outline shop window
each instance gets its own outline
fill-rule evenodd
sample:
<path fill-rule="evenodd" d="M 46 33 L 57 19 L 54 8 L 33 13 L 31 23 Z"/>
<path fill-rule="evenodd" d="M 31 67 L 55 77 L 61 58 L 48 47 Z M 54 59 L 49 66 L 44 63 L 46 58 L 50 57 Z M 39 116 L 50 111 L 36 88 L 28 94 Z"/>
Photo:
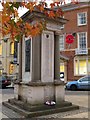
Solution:
<path fill-rule="evenodd" d="M 89 67 L 88 64 L 90 63 L 86 60 L 88 59 L 82 59 L 84 60 L 77 59 L 76 61 L 75 59 L 74 67 L 75 75 L 86 75 L 88 71 Z"/>
<path fill-rule="evenodd" d="M 88 60 L 88 74 L 90 74 L 90 60 Z"/>
<path fill-rule="evenodd" d="M 79 74 L 82 75 L 87 74 L 87 69 L 86 64 L 86 60 L 80 60 L 79 63 Z"/>
<path fill-rule="evenodd" d="M 78 61 L 76 59 L 75 64 L 75 71 L 76 69 L 75 73 L 78 74 Z"/>
<path fill-rule="evenodd" d="M 64 63 L 60 63 L 60 72 L 64 72 Z"/>

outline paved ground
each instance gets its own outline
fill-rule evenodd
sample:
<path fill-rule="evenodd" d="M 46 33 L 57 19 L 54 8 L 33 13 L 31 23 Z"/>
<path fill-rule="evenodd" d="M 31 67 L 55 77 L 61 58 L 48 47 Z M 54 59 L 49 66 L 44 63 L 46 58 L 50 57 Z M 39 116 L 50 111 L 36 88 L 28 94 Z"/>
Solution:
<path fill-rule="evenodd" d="M 12 88 L 8 89 L 5 89 L 1 90 L 0 88 L 0 120 L 3 118 L 21 118 L 22 116 L 17 114 L 17 113 L 3 106 L 2 105 L 2 101 L 7 101 L 9 99 L 14 97 L 14 92 Z"/>
<path fill-rule="evenodd" d="M 69 101 L 76 105 L 79 105 L 80 107 L 80 109 L 78 110 L 65 112 L 63 113 L 59 113 L 51 115 L 43 116 L 37 118 L 88 118 L 89 120 L 90 116 L 89 117 L 90 113 L 89 111 L 88 113 L 89 105 L 89 101 L 88 103 L 89 97 L 88 92 L 86 91 L 81 91 L 77 92 L 79 91 L 75 92 L 70 91 L 66 92 L 65 99 L 67 101 Z"/>
<path fill-rule="evenodd" d="M 51 118 L 53 120 L 55 118 L 67 118 L 65 119 L 70 118 L 72 119 L 73 118 L 90 118 L 89 116 L 90 114 L 90 112 L 88 112 L 88 109 L 90 109 L 89 102 L 88 103 L 90 94 L 86 91 L 74 91 L 76 92 L 72 91 L 66 91 L 65 100 L 68 101 L 72 102 L 72 103 L 80 106 L 80 109 L 78 110 L 72 111 L 61 113 L 60 113 L 49 115 L 38 117 L 37 118 L 39 119 L 44 118 L 48 119 L 46 118 Z M 4 101 L 8 100 L 9 98 L 13 98 L 14 94 L 13 96 L 13 89 L 8 89 L 6 90 L 1 91 L 0 89 L 0 118 L 9 118 L 7 117 L 12 118 L 22 118 L 24 117 L 20 115 L 9 109 L 4 106 L 2 106 L 1 102 Z"/>

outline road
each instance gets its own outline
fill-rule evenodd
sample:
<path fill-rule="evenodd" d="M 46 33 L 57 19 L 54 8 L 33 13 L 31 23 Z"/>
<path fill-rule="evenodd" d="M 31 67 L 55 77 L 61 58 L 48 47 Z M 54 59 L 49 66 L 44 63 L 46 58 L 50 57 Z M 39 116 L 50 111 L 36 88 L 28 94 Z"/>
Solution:
<path fill-rule="evenodd" d="M 90 92 L 90 91 L 81 91 L 83 90 L 79 91 L 75 91 L 65 90 L 65 95 L 88 95 Z M 0 89 L 0 93 L 5 94 L 13 94 L 14 92 L 14 91 L 13 87 L 8 87 L 4 89 Z"/>
<path fill-rule="evenodd" d="M 90 101 L 89 98 L 89 94 L 90 96 L 89 91 L 65 91 L 65 100 L 68 101 L 72 102 L 72 103 L 80 106 L 81 108 L 80 110 L 78 110 L 75 112 L 71 111 L 73 112 L 68 112 L 61 114 L 62 113 L 52 114 L 54 115 L 49 115 L 41 117 L 39 118 L 43 118 L 46 117 L 44 118 L 49 117 L 47 118 L 51 117 L 56 118 L 54 117 L 59 118 L 63 117 L 64 119 L 64 117 L 66 118 L 68 117 L 66 117 L 68 113 L 69 115 L 72 114 L 76 114 L 82 112 L 82 113 L 85 112 L 87 112 L 83 115 L 81 116 L 84 118 L 88 118 L 88 115 L 87 108 L 90 108 L 88 100 L 89 101 Z M 14 97 L 14 89 L 12 88 L 6 88 L 8 89 L 3 89 L 1 90 L 0 88 L 0 100 L 3 100 L 1 101 L 0 102 L 4 101 L 8 101 L 7 100 Z M 10 117 L 10 114 L 13 115 L 18 116 L 16 117 L 21 117 L 15 113 L 14 114 L 9 113 L 9 115 Z M 4 117 L 5 119 L 6 116 L 2 114 Z M 82 107 L 84 108 L 86 109 L 81 109 L 83 108 Z M 5 110 L 5 109 L 6 108 L 2 109 Z M 6 110 L 5 112 L 7 112 Z"/>

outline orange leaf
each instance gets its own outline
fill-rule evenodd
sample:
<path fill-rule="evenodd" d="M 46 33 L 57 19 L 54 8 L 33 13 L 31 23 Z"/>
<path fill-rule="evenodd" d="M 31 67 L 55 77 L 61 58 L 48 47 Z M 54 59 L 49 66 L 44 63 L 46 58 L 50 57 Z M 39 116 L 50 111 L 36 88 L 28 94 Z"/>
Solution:
<path fill-rule="evenodd" d="M 15 17 L 18 17 L 18 13 L 16 9 L 15 11 L 14 9 Z"/>
<path fill-rule="evenodd" d="M 49 17 L 54 18 L 55 17 L 55 13 L 52 11 L 49 12 Z"/>
<path fill-rule="evenodd" d="M 25 28 L 30 30 L 32 27 L 29 23 L 25 23 Z"/>
<path fill-rule="evenodd" d="M 44 6 L 41 5 L 40 7 L 40 11 L 44 11 Z"/>
<path fill-rule="evenodd" d="M 55 3 L 51 3 L 50 5 L 52 9 L 53 8 L 55 7 Z"/>

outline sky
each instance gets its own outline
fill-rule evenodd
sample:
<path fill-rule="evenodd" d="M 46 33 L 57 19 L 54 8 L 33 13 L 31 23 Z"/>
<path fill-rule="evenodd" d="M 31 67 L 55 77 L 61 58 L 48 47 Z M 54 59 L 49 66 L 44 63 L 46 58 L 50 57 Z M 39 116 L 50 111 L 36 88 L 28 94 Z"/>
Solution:
<path fill-rule="evenodd" d="M 26 8 L 19 8 L 18 12 L 19 12 L 19 15 L 20 17 L 28 11 Z M 45 0 L 49 5 L 51 2 L 53 2 L 53 1 L 63 1 L 63 0 Z M 66 3 L 70 3 L 72 0 L 65 0 Z M 77 0 L 81 2 L 82 1 L 82 2 L 85 2 L 85 1 L 90 1 L 90 0 Z M 0 10 L 2 9 L 2 7 L 0 3 Z M 41 1 L 41 0 L 37 0 L 37 1 Z M 16 0 L 15 0 L 16 1 Z M 26 1 L 27 1 L 27 0 Z M 33 0 L 32 0 L 33 1 Z M 35 0 L 34 1 L 35 1 Z"/>
<path fill-rule="evenodd" d="M 24 14 L 28 11 L 26 8 L 19 8 L 18 12 L 19 12 L 19 16 L 21 17 Z M 53 1 L 63 1 L 63 0 L 45 0 L 45 2 L 47 2 L 49 5 L 51 2 L 53 2 Z M 0 10 L 2 9 L 2 7 L 0 3 Z M 44 0 L 37 0 L 37 1 L 44 1 Z M 36 1 L 36 0 L 30 0 L 30 1 Z M 70 0 L 65 0 L 65 1 L 70 1 Z M 27 1 L 27 0 L 24 1 Z M 0 0 L 1 1 L 1 0 Z M 11 1 L 11 0 L 10 1 Z M 14 0 L 13 0 L 14 1 Z M 16 1 L 16 0 L 15 1 Z M 19 1 L 19 0 L 18 0 Z"/>
<path fill-rule="evenodd" d="M 19 16 L 21 16 L 28 11 L 26 8 L 21 9 L 23 8 L 19 8 L 18 13 L 19 11 Z M 49 4 L 54 0 L 44 0 Z M 37 0 L 40 1 L 42 0 Z"/>
<path fill-rule="evenodd" d="M 54 1 L 55 2 L 55 1 L 60 1 L 61 2 L 61 1 L 65 1 L 66 3 L 70 3 L 71 2 L 71 0 L 45 0 L 46 3 L 48 3 L 48 5 Z M 19 8 L 18 12 L 19 11 L 19 16 L 22 16 L 25 13 L 27 12 L 27 9 L 25 8 L 23 10 L 22 8 Z M 37 0 L 37 1 L 41 1 L 41 0 Z M 42 1 L 43 1 L 43 0 Z"/>

